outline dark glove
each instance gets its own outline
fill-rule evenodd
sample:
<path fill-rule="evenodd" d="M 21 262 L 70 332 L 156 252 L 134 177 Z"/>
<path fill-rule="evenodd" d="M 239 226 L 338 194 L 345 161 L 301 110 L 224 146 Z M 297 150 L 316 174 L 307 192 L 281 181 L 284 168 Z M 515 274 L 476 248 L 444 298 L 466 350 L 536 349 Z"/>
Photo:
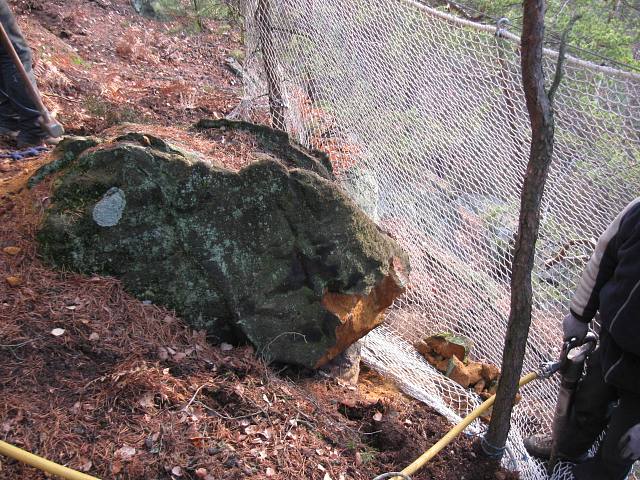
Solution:
<path fill-rule="evenodd" d="M 640 459 L 640 424 L 637 424 L 626 432 L 621 438 L 619 445 L 621 457 L 628 461 L 635 461 Z"/>
<path fill-rule="evenodd" d="M 583 322 L 579 320 L 570 312 L 563 320 L 563 341 L 567 341 L 574 337 L 578 338 L 578 341 L 582 341 L 585 337 L 588 331 L 588 324 Z"/>

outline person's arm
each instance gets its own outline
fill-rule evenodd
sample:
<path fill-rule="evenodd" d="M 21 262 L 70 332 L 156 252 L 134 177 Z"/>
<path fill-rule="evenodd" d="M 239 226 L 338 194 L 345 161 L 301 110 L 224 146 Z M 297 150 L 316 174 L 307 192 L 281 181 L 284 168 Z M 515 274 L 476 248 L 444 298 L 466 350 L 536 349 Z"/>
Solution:
<path fill-rule="evenodd" d="M 628 205 L 615 219 L 601 236 L 593 253 L 584 271 L 571 303 L 570 308 L 571 314 L 578 320 L 588 324 L 594 317 L 599 308 L 600 292 L 603 286 L 613 275 L 618 262 L 618 251 L 620 240 L 619 236 L 622 222 L 629 212 L 640 207 L 640 197 Z"/>

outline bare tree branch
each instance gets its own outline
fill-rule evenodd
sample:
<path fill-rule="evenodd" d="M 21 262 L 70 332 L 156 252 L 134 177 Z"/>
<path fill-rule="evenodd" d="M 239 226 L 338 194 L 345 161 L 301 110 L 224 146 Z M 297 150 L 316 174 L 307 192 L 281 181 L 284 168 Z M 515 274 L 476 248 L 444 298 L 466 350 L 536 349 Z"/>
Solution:
<path fill-rule="evenodd" d="M 561 82 L 564 72 L 564 63 L 566 55 L 566 51 L 568 42 L 568 37 L 576 21 L 581 18 L 581 15 L 575 15 L 570 20 L 567 27 L 562 34 L 554 78 L 553 82 L 547 94 L 550 102 L 553 102 L 554 96 Z"/>

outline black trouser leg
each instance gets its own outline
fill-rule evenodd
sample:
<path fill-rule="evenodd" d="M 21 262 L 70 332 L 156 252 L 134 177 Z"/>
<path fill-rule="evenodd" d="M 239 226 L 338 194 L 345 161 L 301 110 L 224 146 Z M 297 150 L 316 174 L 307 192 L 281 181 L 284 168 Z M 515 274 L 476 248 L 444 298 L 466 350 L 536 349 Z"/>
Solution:
<path fill-rule="evenodd" d="M 577 458 L 586 453 L 607 425 L 611 403 L 619 398 L 616 389 L 608 385 L 604 381 L 601 364 L 600 349 L 596 349 L 587 360 L 587 369 L 576 390 L 568 427 L 564 432 L 560 432 L 558 440 L 558 452 L 564 456 Z"/>
<path fill-rule="evenodd" d="M 633 466 L 633 462 L 621 459 L 619 444 L 621 437 L 631 428 L 640 423 L 640 395 L 628 392 L 620 391 L 620 402 L 613 410 L 604 439 L 595 457 L 590 459 L 583 463 L 574 467 L 574 475 L 577 480 L 624 480 Z"/>
<path fill-rule="evenodd" d="M 0 121 L 7 121 L 3 126 L 20 130 L 22 136 L 29 139 L 36 139 L 46 136 L 38 122 L 40 114 L 35 103 L 32 99 L 22 78 L 9 53 L 0 45 L 0 61 L 1 79 L 0 84 L 3 100 L 0 104 Z M 35 78 L 32 71 L 32 55 L 11 11 L 6 0 L 0 0 L 0 20 L 27 72 L 31 83 L 35 86 Z"/>

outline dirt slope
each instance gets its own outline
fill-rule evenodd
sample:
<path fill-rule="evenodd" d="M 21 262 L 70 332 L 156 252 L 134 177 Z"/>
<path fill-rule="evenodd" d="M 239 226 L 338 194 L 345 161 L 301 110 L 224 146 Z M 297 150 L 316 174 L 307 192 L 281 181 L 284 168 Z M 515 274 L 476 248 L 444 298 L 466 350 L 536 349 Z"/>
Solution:
<path fill-rule="evenodd" d="M 266 367 L 249 348 L 208 344 L 202 332 L 189 330 L 171 311 L 132 299 L 116 279 L 75 275 L 48 269 L 38 258 L 35 236 L 43 208 L 48 201 L 51 178 L 31 191 L 25 188 L 26 179 L 47 157 L 22 161 L 0 160 L 0 356 L 0 439 L 104 479 L 369 479 L 386 471 L 401 469 L 445 433 L 450 426 L 432 410 L 405 397 L 373 372 L 367 372 L 358 387 L 347 387 L 312 373 Z M 190 36 L 181 34 L 180 22 L 158 23 L 137 17 L 126 0 L 14 1 L 22 25 L 36 55 L 38 74 L 46 102 L 71 132 L 111 134 L 141 128 L 237 169 L 252 161 L 253 145 L 240 135 L 198 136 L 187 129 L 198 118 L 223 116 L 236 106 L 240 83 L 223 65 L 224 58 L 239 49 L 240 36 L 225 20 L 208 22 L 209 32 Z M 461 437 L 416 479 L 483 479 L 511 478 L 474 454 L 471 438 Z M 42 473 L 0 456 L 0 480 L 47 478 Z M 145 127 L 121 125 L 123 121 L 144 122 Z M 0 147 L 12 149 L 11 141 L 5 141 Z"/>

